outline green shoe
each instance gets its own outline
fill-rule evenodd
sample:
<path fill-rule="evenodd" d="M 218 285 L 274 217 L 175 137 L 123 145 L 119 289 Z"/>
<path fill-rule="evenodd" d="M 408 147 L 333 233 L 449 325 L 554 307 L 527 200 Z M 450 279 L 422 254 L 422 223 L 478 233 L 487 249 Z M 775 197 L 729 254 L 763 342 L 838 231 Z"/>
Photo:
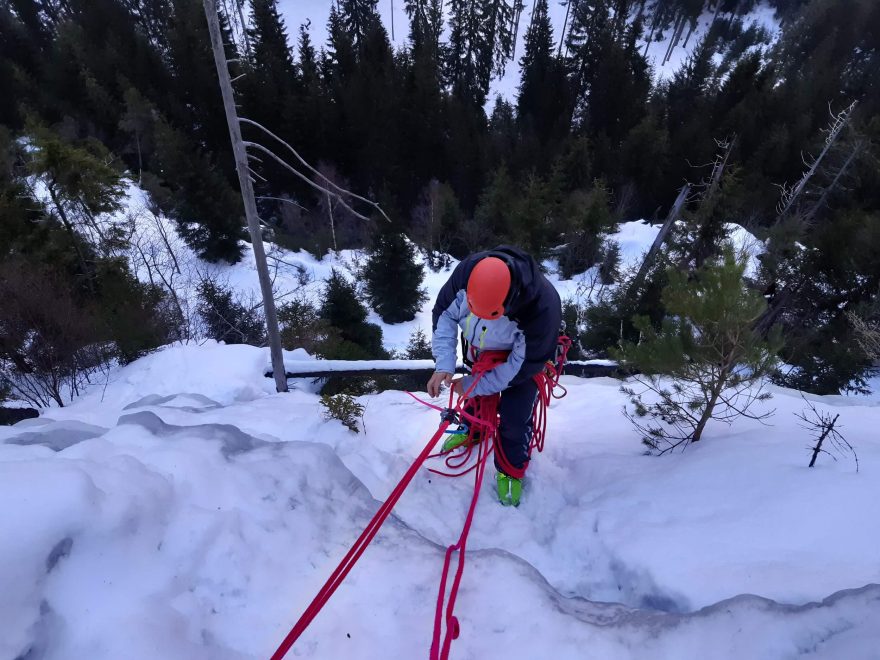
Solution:
<path fill-rule="evenodd" d="M 456 430 L 447 433 L 448 437 L 443 444 L 442 449 L 442 453 L 450 452 L 463 445 L 468 441 L 468 426 L 463 426 Z"/>
<path fill-rule="evenodd" d="M 501 472 L 496 473 L 497 492 L 500 503 L 505 506 L 512 505 L 517 508 L 521 502 L 522 488 L 522 480 L 520 479 L 511 477 Z"/>

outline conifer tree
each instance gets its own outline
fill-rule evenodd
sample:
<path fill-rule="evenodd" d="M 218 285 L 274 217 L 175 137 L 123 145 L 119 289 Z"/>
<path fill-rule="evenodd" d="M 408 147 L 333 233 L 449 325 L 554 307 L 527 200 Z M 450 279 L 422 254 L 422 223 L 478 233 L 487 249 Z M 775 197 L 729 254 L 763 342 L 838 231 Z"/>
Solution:
<path fill-rule="evenodd" d="M 434 61 L 439 63 L 440 38 L 442 33 L 443 17 L 443 8 L 441 0 L 405 0 L 405 9 L 410 19 L 410 40 L 414 55 L 418 53 L 424 53 Z"/>
<path fill-rule="evenodd" d="M 378 0 L 341 0 L 339 4 L 340 15 L 344 26 L 355 46 L 360 47 L 380 22 L 377 7 Z"/>
<path fill-rule="evenodd" d="M 537 0 L 533 9 L 531 24 L 526 33 L 524 53 L 520 61 L 521 75 L 517 99 L 517 118 L 524 131 L 534 132 L 540 141 L 544 142 L 553 136 L 558 137 L 567 131 L 571 110 L 568 106 L 568 86 L 563 63 L 555 54 L 555 47 L 548 9 L 548 0 Z"/>
<path fill-rule="evenodd" d="M 615 149 L 628 130 L 642 118 L 650 87 L 650 79 L 647 64 L 637 47 L 641 27 L 638 21 L 628 26 L 615 9 L 611 0 L 598 0 L 594 2 L 578 2 L 572 11 L 571 26 L 566 37 L 573 90 L 576 123 L 593 135 L 605 135 L 610 142 L 609 149 Z"/>
<path fill-rule="evenodd" d="M 432 351 L 431 342 L 423 329 L 420 328 L 411 334 L 405 352 L 406 359 L 413 360 L 433 359 L 433 355 Z"/>
<path fill-rule="evenodd" d="M 198 293 L 199 297 L 198 311 L 206 328 L 207 337 L 230 344 L 249 344 L 259 346 L 265 345 L 265 322 L 261 314 L 238 299 L 234 291 L 221 285 L 211 279 L 205 279 L 199 285 Z"/>
<path fill-rule="evenodd" d="M 416 262 L 416 249 L 403 234 L 392 232 L 379 234 L 375 239 L 372 251 L 363 270 L 366 296 L 372 307 L 386 323 L 398 323 L 412 320 L 427 298 L 427 294 L 421 287 L 424 277 L 424 266 Z"/>
<path fill-rule="evenodd" d="M 308 162 L 318 162 L 328 131 L 327 126 L 328 119 L 326 110 L 325 91 L 321 74 L 319 60 L 306 24 L 300 26 L 299 33 L 296 83 L 290 112 L 292 116 L 287 118 L 290 132 L 299 151 Z"/>
<path fill-rule="evenodd" d="M 353 283 L 349 282 L 339 271 L 334 268 L 326 282 L 324 299 L 320 309 L 320 316 L 328 322 L 331 327 L 339 331 L 340 340 L 336 346 L 330 347 L 325 351 L 325 357 L 339 359 L 365 359 L 382 358 L 387 356 L 382 344 L 382 332 L 379 326 L 367 322 L 368 311 L 358 298 L 357 291 Z"/>
<path fill-rule="evenodd" d="M 242 251 L 240 241 L 244 224 L 240 198 L 231 188 L 227 178 L 217 169 L 209 155 L 196 147 L 186 135 L 160 120 L 155 125 L 156 150 L 155 154 L 156 168 L 162 175 L 162 181 L 156 181 L 155 199 L 164 201 L 164 210 L 177 221 L 180 233 L 189 245 L 203 258 L 211 262 L 224 261 L 235 263 L 240 260 Z"/>
<path fill-rule="evenodd" d="M 277 0 L 251 0 L 252 13 L 248 33 L 250 45 L 249 70 L 244 79 L 248 97 L 247 108 L 255 120 L 276 131 L 281 130 L 284 124 L 284 118 L 296 81 L 296 73 L 285 26 L 277 8 Z"/>
<path fill-rule="evenodd" d="M 483 227 L 496 241 L 512 235 L 512 222 L 517 198 L 517 194 L 513 179 L 506 165 L 502 164 L 495 173 L 482 195 L 474 214 L 475 221 Z M 479 246 L 469 246 L 471 252 Z"/>
<path fill-rule="evenodd" d="M 454 94 L 463 102 L 481 107 L 485 102 L 492 76 L 502 74 L 513 48 L 513 18 L 520 4 L 518 0 L 451 0 L 449 7 L 449 24 L 450 34 L 447 51 L 447 76 Z"/>
<path fill-rule="evenodd" d="M 767 304 L 760 295 L 743 284 L 744 261 L 738 261 L 729 247 L 722 258 L 708 261 L 692 275 L 671 269 L 663 295 L 667 315 L 658 331 L 645 317 L 634 320 L 642 335 L 639 343 L 625 342 L 616 356 L 639 373 L 623 391 L 631 397 L 632 409 L 625 412 L 648 447 L 663 453 L 701 440 L 708 423 L 713 419 L 730 423 L 740 416 L 761 420 L 770 413 L 754 410 L 751 406 L 770 397 L 763 389 L 763 381 L 775 368 L 777 352 L 781 344 L 779 332 L 774 333 L 768 341 L 754 333 L 752 326 Z"/>

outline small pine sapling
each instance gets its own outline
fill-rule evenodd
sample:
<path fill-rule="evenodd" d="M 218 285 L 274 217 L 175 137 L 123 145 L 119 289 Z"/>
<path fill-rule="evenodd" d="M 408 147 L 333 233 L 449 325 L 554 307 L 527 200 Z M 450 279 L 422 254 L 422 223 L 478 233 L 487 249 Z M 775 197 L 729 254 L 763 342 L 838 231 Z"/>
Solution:
<path fill-rule="evenodd" d="M 320 401 L 324 409 L 323 415 L 326 420 L 335 419 L 340 421 L 348 428 L 356 433 L 360 432 L 359 424 L 363 424 L 362 420 L 365 409 L 363 405 L 359 403 L 349 394 L 341 393 L 332 395 L 328 394 L 322 395 Z"/>
<path fill-rule="evenodd" d="M 742 278 L 746 264 L 727 249 L 722 259 L 711 259 L 691 275 L 673 269 L 668 272 L 669 282 L 661 295 L 667 315 L 658 331 L 645 316 L 633 320 L 641 334 L 641 341 L 624 343 L 614 354 L 626 367 L 638 371 L 631 381 L 642 387 L 624 386 L 621 390 L 629 396 L 632 409 L 624 408 L 624 413 L 641 435 L 644 443 L 661 454 L 700 440 L 708 422 L 712 419 L 731 423 L 739 416 L 761 421 L 773 412 L 753 412 L 753 405 L 771 398 L 764 388 L 765 378 L 775 367 L 780 341 L 776 332 L 767 340 L 752 332 L 752 324 L 767 304 L 759 294 L 745 287 Z"/>
<path fill-rule="evenodd" d="M 833 451 L 839 454 L 851 453 L 854 459 L 857 473 L 859 469 L 859 463 L 857 453 L 850 443 L 845 439 L 839 431 L 840 427 L 838 423 L 840 415 L 818 410 L 814 404 L 806 399 L 802 393 L 802 397 L 809 408 L 796 415 L 803 423 L 799 425 L 808 431 L 815 439 L 815 444 L 808 448 L 811 452 L 811 459 L 808 467 L 814 467 L 820 453 L 825 453 L 837 462 L 837 458 L 832 452 L 822 447 L 827 440 Z"/>

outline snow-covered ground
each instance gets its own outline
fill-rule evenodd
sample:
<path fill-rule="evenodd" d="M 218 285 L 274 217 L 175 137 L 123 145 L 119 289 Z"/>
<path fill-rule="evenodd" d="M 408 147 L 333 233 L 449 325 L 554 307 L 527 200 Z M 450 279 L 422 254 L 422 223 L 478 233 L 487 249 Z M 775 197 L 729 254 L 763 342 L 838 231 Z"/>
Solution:
<path fill-rule="evenodd" d="M 360 397 L 366 411 L 361 435 L 323 417 L 314 386 L 304 379 L 288 394 L 274 394 L 266 350 L 208 342 L 168 347 L 113 373 L 72 405 L 0 431 L 0 660 L 147 658 L 234 660 L 269 656 L 437 426 L 437 415 L 398 391 Z M 455 658 L 796 658 L 880 658 L 880 561 L 880 520 L 872 512 L 880 493 L 879 397 L 810 397 L 820 409 L 840 413 L 844 433 L 859 453 L 861 471 L 847 458 L 820 457 L 818 468 L 808 469 L 807 435 L 794 415 L 806 406 L 796 392 L 775 388 L 771 426 L 748 421 L 709 427 L 703 441 L 680 455 L 648 457 L 620 411 L 625 399 L 614 380 L 564 378 L 568 396 L 552 405 L 547 448 L 530 469 L 523 506 L 513 511 L 495 504 L 487 479 L 469 544 L 468 564 L 457 610 L 463 635 L 452 647 Z M 373 545 L 289 656 L 306 658 L 424 657 L 427 653 L 444 547 L 459 535 L 471 487 L 468 479 L 444 479 L 422 471 Z M 131 185 L 120 222 L 132 215 L 153 268 L 167 273 L 163 231 L 180 261 L 180 295 L 191 298 L 199 277 L 211 273 L 245 294 L 258 291 L 251 251 L 235 266 L 209 266 L 179 244 L 166 219 L 151 217 L 139 190 Z M 279 294 L 316 296 L 334 266 L 353 277 L 360 254 L 349 252 L 323 258 L 276 250 L 275 284 Z M 658 230 L 639 221 L 622 224 L 617 232 L 624 268 L 637 264 Z M 591 271 L 562 282 L 549 261 L 550 278 L 564 295 L 584 302 L 596 294 Z M 414 328 L 430 328 L 430 299 L 412 323 L 384 327 L 386 347 L 403 347 Z M 743 229 L 731 226 L 733 242 L 754 258 L 762 247 Z M 426 287 L 432 299 L 449 274 L 427 272 Z M 301 349 L 285 356 L 299 365 L 311 360 Z"/>
<path fill-rule="evenodd" d="M 269 357 L 259 348 L 211 344 L 170 347 L 130 365 L 72 405 L 0 432 L 0 659 L 236 659 L 268 657 L 436 428 L 437 415 L 398 391 L 363 397 L 365 434 L 322 419 L 316 394 L 302 390 L 277 395 L 263 373 Z M 531 466 L 522 507 L 510 510 L 495 503 L 487 479 L 470 538 L 468 562 L 456 612 L 463 625 L 452 658 L 512 658 L 778 659 L 789 658 L 866 659 L 880 657 L 880 520 L 873 511 L 880 494 L 879 406 L 876 400 L 811 396 L 818 408 L 840 413 L 844 433 L 858 451 L 861 466 L 824 456 L 809 470 L 808 438 L 793 414 L 806 406 L 796 393 L 775 388 L 770 426 L 748 421 L 709 427 L 704 440 L 681 454 L 658 458 L 643 455 L 638 439 L 619 412 L 625 398 L 610 379 L 563 379 L 570 394 L 552 405 L 547 448 Z M 422 471 L 416 478 L 376 540 L 290 654 L 302 658 L 418 658 L 427 656 L 444 547 L 458 537 L 471 487 L 469 479 L 445 479 Z"/>

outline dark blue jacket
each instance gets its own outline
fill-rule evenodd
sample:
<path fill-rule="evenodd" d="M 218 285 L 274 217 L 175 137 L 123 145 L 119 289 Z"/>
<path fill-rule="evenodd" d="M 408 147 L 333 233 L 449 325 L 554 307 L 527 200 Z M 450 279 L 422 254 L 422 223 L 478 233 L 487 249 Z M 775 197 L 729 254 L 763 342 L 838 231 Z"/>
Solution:
<path fill-rule="evenodd" d="M 468 358 L 475 359 L 481 350 L 509 350 L 510 355 L 506 364 L 500 365 L 482 379 L 473 393 L 477 395 L 492 394 L 527 380 L 541 371 L 548 360 L 554 359 L 560 330 L 562 313 L 559 294 L 541 272 L 538 264 L 530 255 L 518 248 L 510 246 L 500 246 L 492 250 L 471 255 L 459 263 L 441 290 L 433 309 L 433 350 L 437 371 L 453 372 L 455 368 L 458 330 L 461 329 L 468 344 Z M 511 292 L 504 316 L 498 319 L 489 320 L 476 318 L 467 307 L 466 288 L 471 272 L 478 261 L 487 256 L 495 256 L 507 261 L 512 274 Z M 470 380 L 465 379 L 465 387 L 470 387 Z"/>

